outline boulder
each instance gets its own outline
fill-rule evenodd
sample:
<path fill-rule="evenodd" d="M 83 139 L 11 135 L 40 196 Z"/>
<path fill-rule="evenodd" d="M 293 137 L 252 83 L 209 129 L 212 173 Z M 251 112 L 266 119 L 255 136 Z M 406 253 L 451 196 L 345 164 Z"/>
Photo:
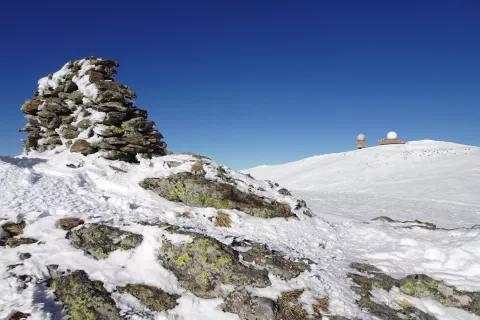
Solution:
<path fill-rule="evenodd" d="M 37 113 L 38 109 L 41 104 L 41 102 L 37 100 L 27 100 L 21 107 L 21 111 L 27 114 L 35 115 Z"/>
<path fill-rule="evenodd" d="M 83 224 L 84 224 L 84 221 L 82 219 L 76 218 L 63 218 L 59 220 L 59 225 L 61 229 L 66 230 L 70 230 Z"/>
<path fill-rule="evenodd" d="M 223 293 L 222 285 L 250 286 L 265 287 L 271 285 L 267 270 L 259 270 L 245 266 L 240 261 L 238 252 L 216 240 L 210 237 L 196 233 L 190 232 L 182 232 L 181 234 L 190 236 L 192 242 L 178 245 L 165 238 L 162 242 L 162 247 L 159 251 L 159 257 L 163 266 L 167 269 L 173 272 L 182 286 L 197 296 L 203 298 L 214 298 L 221 297 Z"/>
<path fill-rule="evenodd" d="M 75 141 L 70 148 L 70 151 L 74 153 L 81 153 L 84 155 L 86 155 L 91 154 L 96 152 L 96 148 L 92 147 L 90 143 L 84 140 L 80 139 L 79 139 Z"/>
<path fill-rule="evenodd" d="M 73 247 L 81 249 L 90 254 L 97 259 L 104 259 L 108 257 L 108 254 L 116 250 L 129 250 L 137 247 L 142 243 L 143 237 L 137 234 L 121 230 L 117 228 L 100 224 L 91 224 L 91 225 L 71 231 L 67 235 L 67 239 L 69 239 Z"/>
<path fill-rule="evenodd" d="M 77 138 L 80 133 L 77 129 L 76 127 L 69 125 L 63 125 L 60 131 L 61 136 L 66 139 L 73 139 Z"/>
<path fill-rule="evenodd" d="M 178 295 L 172 295 L 167 293 L 161 289 L 155 287 L 142 284 L 129 284 L 124 287 L 117 288 L 120 293 L 128 293 L 132 295 L 136 298 L 143 304 L 151 310 L 159 312 L 175 308 L 179 304 L 175 301 L 181 297 Z"/>
<path fill-rule="evenodd" d="M 70 319 L 85 319 L 122 320 L 115 303 L 101 281 L 96 281 L 90 280 L 87 274 L 82 270 L 77 270 L 71 273 L 62 274 L 56 270 L 57 266 L 48 266 L 49 271 L 52 279 L 50 284 L 52 289 L 57 297 L 63 304 L 66 312 Z"/>
<path fill-rule="evenodd" d="M 211 207 L 219 209 L 237 209 L 251 215 L 263 218 L 269 218 L 282 217 L 284 218 L 295 217 L 287 203 L 278 203 L 272 199 L 262 198 L 254 194 L 242 192 L 234 186 L 205 178 L 204 176 L 197 175 L 187 172 L 183 172 L 166 178 L 148 178 L 140 182 L 139 185 L 146 189 L 151 190 L 170 201 L 181 202 L 189 206 L 196 207 Z"/>
<path fill-rule="evenodd" d="M 103 120 L 103 124 L 108 125 L 121 125 L 123 121 L 127 118 L 127 114 L 123 112 L 119 112 L 113 111 L 112 112 L 108 112 L 104 121 Z"/>
<path fill-rule="evenodd" d="M 2 229 L 7 232 L 10 236 L 17 236 L 23 234 L 23 229 L 24 229 L 26 225 L 25 221 L 22 220 L 21 222 L 17 223 L 10 222 L 2 225 Z"/>

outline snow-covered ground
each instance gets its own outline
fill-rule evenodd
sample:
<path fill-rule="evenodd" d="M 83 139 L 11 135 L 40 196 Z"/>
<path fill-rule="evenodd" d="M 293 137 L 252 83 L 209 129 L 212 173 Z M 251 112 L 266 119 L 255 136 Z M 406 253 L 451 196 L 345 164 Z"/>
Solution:
<path fill-rule="evenodd" d="M 292 191 L 294 197 L 303 198 L 315 214 L 313 218 L 301 215 L 299 220 L 255 218 L 235 210 L 228 211 L 232 216 L 232 228 L 216 228 L 211 220 L 217 212 L 212 208 L 192 208 L 168 201 L 140 187 L 137 182 L 147 177 L 161 177 L 187 170 L 195 159 L 187 155 L 172 155 L 151 160 L 141 159 L 139 166 L 101 159 L 94 155 L 86 157 L 68 152 L 33 154 L 26 158 L 0 158 L 0 219 L 15 221 L 26 220 L 27 226 L 23 236 L 38 239 L 42 244 L 23 245 L 16 248 L 0 248 L 0 318 L 5 318 L 13 309 L 31 313 L 31 319 L 62 319 L 61 306 L 54 301 L 52 291 L 41 283 L 49 276 L 45 265 L 58 264 L 65 268 L 85 270 L 92 279 L 103 281 L 107 290 L 130 283 L 142 283 L 157 286 L 168 292 L 182 295 L 176 308 L 166 312 L 149 313 L 132 296 L 113 294 L 117 304 L 123 311 L 132 310 L 148 314 L 151 319 L 238 319 L 237 315 L 221 312 L 221 299 L 200 299 L 182 289 L 176 278 L 156 261 L 156 254 L 165 231 L 161 228 L 136 224 L 138 220 L 157 221 L 192 227 L 227 243 L 236 235 L 264 243 L 292 258 L 309 258 L 315 263 L 312 269 L 287 282 L 271 276 L 272 287 L 254 290 L 256 295 L 275 298 L 285 289 L 307 288 L 311 291 L 301 297 L 306 302 L 313 302 L 313 297 L 329 296 L 331 313 L 352 318 L 373 319 L 370 315 L 362 312 L 355 303 L 356 294 L 350 289 L 351 283 L 346 276 L 350 262 L 369 262 L 395 278 L 414 273 L 423 273 L 463 290 L 480 291 L 480 229 L 470 228 L 480 222 L 480 149 L 443 142 L 421 141 L 402 146 L 387 146 L 311 158 L 280 166 L 267 166 L 246 170 L 258 179 L 269 179 Z M 94 260 L 81 250 L 73 248 L 65 237 L 66 232 L 56 227 L 56 222 L 63 217 L 77 217 L 89 222 L 107 223 L 143 235 L 143 244 L 134 250 L 113 252 L 106 260 Z M 394 300 L 402 297 L 423 311 L 433 314 L 439 319 L 480 319 L 459 309 L 447 308 L 432 300 L 407 297 L 399 292 L 378 292 L 378 299 Z M 398 228 L 397 224 L 369 220 L 378 216 L 387 216 L 396 220 L 418 220 L 435 223 L 438 227 L 455 230 L 428 230 L 420 228 Z M 25 290 L 17 291 L 18 279 L 8 276 L 6 266 L 19 263 L 18 253 L 29 252 L 33 256 L 15 269 L 15 273 L 30 275 L 33 279 Z M 266 188 L 264 195 L 284 201 L 295 201 L 269 189 L 267 182 L 250 180 L 251 185 Z M 165 161 L 185 162 L 180 167 L 168 168 Z M 181 216 L 186 209 L 193 216 L 189 219 Z M 82 167 L 74 169 L 65 165 L 82 163 Z M 231 171 L 233 177 L 246 177 Z M 208 177 L 213 174 L 206 168 Z"/>

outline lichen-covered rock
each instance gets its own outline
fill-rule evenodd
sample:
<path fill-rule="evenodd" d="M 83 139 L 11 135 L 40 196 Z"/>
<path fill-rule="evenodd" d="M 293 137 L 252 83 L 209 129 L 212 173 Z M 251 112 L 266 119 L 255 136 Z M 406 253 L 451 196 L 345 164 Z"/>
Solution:
<path fill-rule="evenodd" d="M 79 131 L 78 132 L 76 127 L 69 125 L 63 125 L 63 126 L 60 131 L 60 134 L 66 139 L 73 139 L 77 138 L 80 132 Z"/>
<path fill-rule="evenodd" d="M 69 274 L 62 274 L 56 270 L 56 266 L 49 266 L 51 278 L 51 287 L 55 294 L 63 304 L 67 313 L 72 320 L 118 320 L 122 319 L 118 311 L 115 303 L 101 281 L 96 281 L 90 280 L 87 274 L 82 270 L 77 270 Z"/>
<path fill-rule="evenodd" d="M 25 113 L 26 114 L 36 114 L 41 103 L 40 101 L 36 100 L 27 100 L 21 107 L 21 111 Z"/>
<path fill-rule="evenodd" d="M 96 150 L 90 143 L 85 140 L 81 139 L 79 139 L 75 141 L 70 148 L 70 151 L 74 153 L 80 153 L 84 155 L 86 155 L 91 154 L 96 152 Z"/>
<path fill-rule="evenodd" d="M 84 224 L 84 221 L 82 219 L 76 218 L 63 218 L 59 220 L 59 226 L 64 230 L 70 230 L 74 228 L 83 224 Z"/>
<path fill-rule="evenodd" d="M 219 209 L 236 209 L 241 210 L 248 214 L 259 217 L 268 218 L 282 217 L 287 218 L 296 216 L 292 212 L 290 206 L 285 203 L 279 203 L 271 199 L 262 198 L 254 194 L 244 193 L 232 185 L 208 179 L 203 176 L 197 175 L 187 172 L 183 172 L 166 178 L 148 178 L 138 184 L 144 188 L 150 190 L 171 201 L 182 202 L 189 206 L 198 207 L 213 207 Z"/>
<path fill-rule="evenodd" d="M 285 189 L 287 188 L 283 188 L 277 191 L 279 192 L 279 193 L 283 195 L 290 196 L 292 195 L 289 190 Z"/>
<path fill-rule="evenodd" d="M 129 284 L 124 287 L 118 288 L 120 293 L 129 293 L 140 301 L 151 310 L 159 312 L 175 308 L 177 304 L 176 300 L 181 297 L 178 295 L 171 295 L 160 289 L 155 287 L 141 284 Z"/>
<path fill-rule="evenodd" d="M 372 314 L 379 313 L 388 312 L 387 307 L 382 305 L 377 305 L 371 301 L 371 296 L 370 291 L 374 288 L 390 291 L 393 287 L 397 287 L 402 293 L 419 298 L 431 298 L 448 307 L 453 307 L 460 308 L 480 316 L 480 293 L 460 291 L 453 287 L 447 285 L 440 281 L 435 280 L 425 275 L 420 274 L 410 275 L 402 279 L 395 279 L 383 273 L 377 268 L 368 264 L 354 263 L 350 266 L 363 274 L 353 273 L 347 274 L 357 286 L 351 288 L 362 297 L 358 302 L 360 306 L 368 308 Z M 404 308 L 399 307 L 398 316 L 390 319 L 399 319 L 410 315 L 411 319 L 415 319 L 414 315 L 423 319 L 435 319 L 434 317 L 423 313 L 414 307 Z M 375 308 L 372 312 L 371 308 Z"/>
<path fill-rule="evenodd" d="M 267 270 L 271 273 L 285 280 L 289 280 L 300 275 L 300 273 L 307 270 L 307 265 L 305 261 L 300 261 L 296 262 L 285 259 L 281 254 L 273 250 L 270 250 L 266 245 L 260 244 L 253 244 L 250 250 L 244 252 L 242 251 L 243 260 L 250 263 L 255 263 L 256 268 L 263 268 Z"/>
<path fill-rule="evenodd" d="M 276 310 L 276 305 L 274 301 L 266 298 L 253 296 L 249 294 L 245 288 L 229 293 L 222 305 L 222 310 L 226 312 L 237 314 L 241 320 L 275 320 Z"/>
<path fill-rule="evenodd" d="M 67 237 L 75 248 L 81 249 L 90 254 L 97 259 L 102 259 L 107 258 L 109 253 L 116 250 L 127 250 L 135 248 L 139 246 L 144 238 L 140 235 L 109 226 L 100 224 L 91 224 L 86 227 L 68 232 Z"/>
<path fill-rule="evenodd" d="M 164 267 L 173 272 L 183 286 L 197 296 L 203 298 L 214 298 L 222 296 L 221 285 L 251 286 L 264 287 L 271 285 L 269 280 L 267 271 L 248 267 L 240 263 L 238 252 L 214 239 L 197 233 L 185 232 L 181 233 L 190 236 L 192 242 L 183 244 L 177 245 L 166 239 L 163 240 L 159 257 Z"/>
<path fill-rule="evenodd" d="M 17 236 L 23 234 L 23 229 L 24 229 L 26 225 L 25 221 L 22 220 L 21 222 L 17 223 L 10 222 L 2 225 L 2 229 L 4 230 L 12 236 Z"/>

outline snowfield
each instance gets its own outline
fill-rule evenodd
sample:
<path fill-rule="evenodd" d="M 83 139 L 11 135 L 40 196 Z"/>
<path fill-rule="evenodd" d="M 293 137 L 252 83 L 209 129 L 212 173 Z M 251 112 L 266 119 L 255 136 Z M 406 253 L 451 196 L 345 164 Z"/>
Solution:
<path fill-rule="evenodd" d="M 188 170 L 195 159 L 189 155 L 171 155 L 150 160 L 142 159 L 138 165 L 102 159 L 94 155 L 86 157 L 66 151 L 58 152 L 53 151 L 16 158 L 0 157 L 0 220 L 25 221 L 27 226 L 22 236 L 38 239 L 40 244 L 23 245 L 15 248 L 0 247 L 0 319 L 7 318 L 15 310 L 31 313 L 30 319 L 64 319 L 61 303 L 55 302 L 52 290 L 43 283 L 49 277 L 46 265 L 59 264 L 64 268 L 85 270 L 91 279 L 103 281 L 109 292 L 128 283 L 141 283 L 159 287 L 169 293 L 181 295 L 176 308 L 162 312 L 150 311 L 131 295 L 116 292 L 112 295 L 122 313 L 132 319 L 240 319 L 236 314 L 222 312 L 220 299 L 200 299 L 182 288 L 175 276 L 157 261 L 157 251 L 162 245 L 162 236 L 169 236 L 163 228 L 135 223 L 140 221 L 163 222 L 190 227 L 229 245 L 235 236 L 263 243 L 291 258 L 307 258 L 313 261 L 312 269 L 287 282 L 270 274 L 271 287 L 248 289 L 256 295 L 275 299 L 285 290 L 308 288 L 301 300 L 310 306 L 316 297 L 329 296 L 330 313 L 354 319 L 375 319 L 356 304 L 357 295 L 351 289 L 352 282 L 347 276 L 351 262 L 365 262 L 373 265 L 392 277 L 399 278 L 416 273 L 422 273 L 464 291 L 480 291 L 480 227 L 480 166 L 480 148 L 435 141 L 419 141 L 402 145 L 375 147 L 338 154 L 319 156 L 279 166 L 264 166 L 244 171 L 256 178 L 276 182 L 292 191 L 293 197 L 282 196 L 270 190 L 268 181 L 256 181 L 236 172 L 228 172 L 233 177 L 248 179 L 249 185 L 267 190 L 254 192 L 295 205 L 295 198 L 304 199 L 313 212 L 313 218 L 298 214 L 299 219 L 260 219 L 235 210 L 227 210 L 232 216 L 232 228 L 216 228 L 212 220 L 217 211 L 212 208 L 193 208 L 166 200 L 140 187 L 137 182 L 150 177 L 164 177 Z M 143 235 L 143 243 L 134 250 L 112 252 L 107 259 L 96 260 L 70 245 L 64 230 L 58 228 L 57 221 L 64 217 L 82 218 L 87 223 L 104 223 Z M 480 317 L 457 308 L 446 307 L 432 299 L 410 297 L 397 290 L 374 290 L 375 299 L 393 304 L 401 298 L 438 319 L 480 319 Z M 16 274 L 30 277 L 25 290 L 18 290 L 19 280 L 11 276 L 7 266 L 19 263 L 25 264 L 14 269 Z M 214 179 L 215 163 L 211 160 L 206 168 L 206 177 Z M 418 227 L 422 221 L 436 224 L 436 230 Z M 397 222 L 370 221 L 378 216 L 387 216 Z M 27 252 L 33 256 L 20 262 L 19 254 Z M 179 161 L 182 165 L 169 168 L 166 161 Z M 184 211 L 191 212 L 191 219 L 181 215 Z M 67 164 L 82 165 L 78 168 L 69 168 Z"/>

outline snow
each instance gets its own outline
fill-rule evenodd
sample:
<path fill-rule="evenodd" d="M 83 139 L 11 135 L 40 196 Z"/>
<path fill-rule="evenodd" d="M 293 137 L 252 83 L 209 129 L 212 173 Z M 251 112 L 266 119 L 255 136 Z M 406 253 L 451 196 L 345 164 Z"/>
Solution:
<path fill-rule="evenodd" d="M 157 251 L 161 248 L 163 236 L 175 242 L 190 241 L 188 237 L 170 234 L 161 228 L 136 224 L 139 220 L 177 224 L 193 228 L 228 244 L 234 236 L 264 243 L 292 258 L 309 258 L 314 262 L 310 270 L 287 282 L 270 275 L 272 286 L 265 288 L 246 288 L 254 294 L 275 299 L 285 290 L 307 288 L 300 300 L 311 303 L 315 297 L 329 296 L 331 313 L 351 318 L 372 319 L 354 303 L 357 296 L 350 288 L 351 282 L 346 276 L 351 262 L 365 262 L 373 264 L 389 275 L 398 278 L 415 273 L 423 273 L 463 290 L 480 290 L 480 230 L 471 226 L 480 223 L 479 148 L 434 141 L 421 141 L 401 146 L 382 146 L 334 155 L 319 156 L 279 166 L 262 166 L 247 171 L 256 178 L 272 180 L 289 189 L 294 196 L 305 200 L 314 213 L 313 219 L 299 213 L 299 220 L 256 218 L 236 210 L 224 210 L 232 216 L 232 228 L 217 228 L 211 220 L 217 214 L 214 208 L 192 208 L 168 201 L 140 187 L 137 183 L 147 177 L 164 177 L 188 170 L 198 160 L 189 155 L 172 155 L 149 160 L 143 159 L 136 165 L 102 159 L 94 155 L 86 157 L 68 152 L 49 151 L 39 154 L 32 152 L 28 157 L 16 158 L 0 157 L 0 219 L 15 221 L 26 220 L 25 237 L 37 238 L 42 244 L 25 245 L 15 248 L 0 248 L 0 318 L 6 318 L 13 309 L 32 313 L 32 319 L 60 319 L 63 309 L 53 298 L 52 290 L 41 283 L 48 279 L 47 264 L 58 264 L 63 268 L 85 270 L 92 279 L 104 281 L 107 291 L 129 283 L 142 283 L 159 287 L 168 292 L 182 295 L 176 308 L 165 312 L 151 312 L 132 296 L 115 292 L 112 296 L 122 311 L 137 314 L 131 319 L 238 319 L 237 315 L 221 312 L 221 299 L 199 299 L 181 287 L 174 275 L 157 263 Z M 106 260 L 95 260 L 80 250 L 73 248 L 65 238 L 66 232 L 56 227 L 58 219 L 64 217 L 78 217 L 89 223 L 106 223 L 143 235 L 144 242 L 134 250 L 112 252 Z M 395 306 L 398 299 L 406 299 L 418 308 L 444 320 L 480 318 L 459 309 L 447 308 L 432 300 L 411 298 L 395 290 L 388 292 L 377 290 L 374 297 Z M 282 196 L 265 181 L 255 181 L 240 173 L 224 168 L 230 176 L 239 180 L 239 189 L 248 190 L 252 184 L 255 193 L 295 205 L 296 198 Z M 33 256 L 11 272 L 30 275 L 32 280 L 23 292 L 16 290 L 17 280 L 9 276 L 6 266 L 20 262 L 17 255 L 27 251 Z M 435 223 L 443 229 L 429 230 L 418 227 L 418 223 L 389 223 L 369 220 L 382 215 L 401 221 L 418 220 Z M 215 179 L 217 164 L 206 159 L 204 166 L 208 178 Z M 181 162 L 181 166 L 170 168 L 166 165 L 167 160 Z M 69 168 L 65 164 L 82 164 L 78 169 Z M 190 211 L 191 219 L 181 217 L 184 211 Z"/>
<path fill-rule="evenodd" d="M 78 90 L 84 94 L 83 104 L 87 104 L 91 101 L 95 100 L 97 96 L 99 91 L 95 84 L 90 82 L 90 78 L 87 72 L 96 67 L 88 60 L 84 59 L 79 62 L 81 66 L 80 72 L 71 79 L 78 86 Z"/>
<path fill-rule="evenodd" d="M 52 74 L 51 78 L 49 76 L 41 78 L 38 82 L 38 90 L 40 95 L 43 95 L 45 90 L 54 89 L 58 87 L 60 82 L 63 81 L 65 76 L 71 72 L 69 68 L 69 63 L 66 63 L 60 70 Z"/>

